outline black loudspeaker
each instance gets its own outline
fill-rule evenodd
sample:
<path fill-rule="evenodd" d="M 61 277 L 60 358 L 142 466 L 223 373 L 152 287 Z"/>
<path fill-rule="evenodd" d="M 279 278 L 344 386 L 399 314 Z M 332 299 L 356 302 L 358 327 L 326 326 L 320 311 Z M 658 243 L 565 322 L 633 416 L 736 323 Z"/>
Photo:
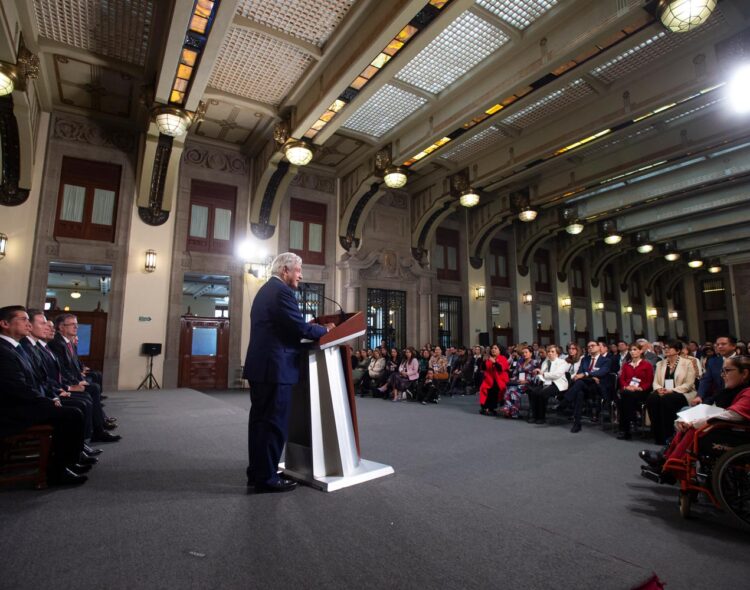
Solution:
<path fill-rule="evenodd" d="M 490 337 L 488 332 L 480 332 L 478 336 L 478 341 L 480 346 L 489 346 L 490 344 Z"/>
<path fill-rule="evenodd" d="M 141 354 L 147 356 L 151 356 L 151 357 L 160 355 L 162 350 L 162 343 L 143 343 L 142 346 Z"/>

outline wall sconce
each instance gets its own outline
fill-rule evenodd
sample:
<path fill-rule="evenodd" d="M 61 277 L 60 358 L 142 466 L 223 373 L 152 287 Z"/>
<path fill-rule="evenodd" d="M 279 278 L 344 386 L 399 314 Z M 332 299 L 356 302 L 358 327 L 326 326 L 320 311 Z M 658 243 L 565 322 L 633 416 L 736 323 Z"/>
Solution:
<path fill-rule="evenodd" d="M 673 310 L 669 312 L 669 318 L 675 320 L 679 319 L 679 315 L 678 311 L 674 310 Z"/>
<path fill-rule="evenodd" d="M 565 309 L 568 309 L 572 307 L 572 298 L 569 296 L 565 296 L 561 298 L 561 307 Z"/>
<path fill-rule="evenodd" d="M 0 259 L 4 258 L 6 254 L 6 252 L 8 237 L 4 233 L 0 233 Z"/>
<path fill-rule="evenodd" d="M 145 262 L 145 270 L 150 273 L 156 271 L 156 257 L 157 255 L 155 250 L 150 249 L 146 251 Z"/>
<path fill-rule="evenodd" d="M 624 313 L 631 314 L 633 313 L 633 307 L 629 305 L 624 307 Z"/>
<path fill-rule="evenodd" d="M 597 311 L 604 311 L 605 307 L 605 305 L 603 301 L 598 301 L 594 303 L 594 309 Z"/>
<path fill-rule="evenodd" d="M 656 318 L 658 315 L 658 310 L 655 308 L 649 308 L 647 311 L 647 316 L 650 318 Z"/>
<path fill-rule="evenodd" d="M 485 286 L 479 286 L 475 288 L 475 299 L 478 300 L 484 300 L 485 298 Z"/>
<path fill-rule="evenodd" d="M 532 293 L 527 291 L 522 294 L 522 302 L 525 304 L 531 304 L 533 301 L 533 295 Z"/>

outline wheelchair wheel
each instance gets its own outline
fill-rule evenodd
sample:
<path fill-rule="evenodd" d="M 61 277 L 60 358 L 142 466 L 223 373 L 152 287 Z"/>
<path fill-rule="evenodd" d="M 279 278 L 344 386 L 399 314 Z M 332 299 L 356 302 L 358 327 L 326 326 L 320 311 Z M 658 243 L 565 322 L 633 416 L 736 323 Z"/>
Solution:
<path fill-rule="evenodd" d="M 737 447 L 722 455 L 714 466 L 712 478 L 713 491 L 715 496 L 720 503 L 723 509 L 739 520 L 746 526 L 750 526 L 750 444 Z"/>
<path fill-rule="evenodd" d="M 691 492 L 684 491 L 680 491 L 679 496 L 679 504 L 680 514 L 683 519 L 687 519 L 691 518 L 691 511 L 692 505 L 694 498 Z"/>

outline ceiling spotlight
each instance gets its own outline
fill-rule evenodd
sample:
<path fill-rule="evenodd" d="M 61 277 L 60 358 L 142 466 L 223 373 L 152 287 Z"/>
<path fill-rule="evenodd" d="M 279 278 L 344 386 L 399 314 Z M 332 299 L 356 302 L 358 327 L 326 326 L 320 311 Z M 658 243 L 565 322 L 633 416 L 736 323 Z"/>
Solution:
<path fill-rule="evenodd" d="M 156 123 L 161 134 L 173 137 L 178 137 L 186 133 L 191 123 L 192 119 L 190 115 L 185 111 L 179 108 L 164 106 L 158 106 L 153 111 L 153 115 Z"/>
<path fill-rule="evenodd" d="M 521 210 L 518 215 L 519 220 L 523 222 L 530 222 L 535 220 L 538 214 L 538 211 L 534 209 L 529 205 L 525 205 Z"/>
<path fill-rule="evenodd" d="M 658 5 L 657 9 L 657 13 L 661 21 L 666 28 L 673 32 L 679 33 L 691 31 L 703 24 L 710 16 L 716 7 L 717 0 L 661 0 Z"/>
<path fill-rule="evenodd" d="M 18 80 L 15 67 L 0 61 L 0 96 L 5 96 L 12 93 Z"/>
<path fill-rule="evenodd" d="M 750 102 L 747 97 L 750 96 L 750 64 L 745 64 L 736 70 L 728 86 L 728 94 L 730 103 L 735 111 L 739 113 L 746 113 L 750 112 Z"/>
<path fill-rule="evenodd" d="M 584 229 L 584 225 L 578 221 L 574 221 L 565 227 L 566 232 L 572 235 L 577 235 L 581 233 Z"/>
<path fill-rule="evenodd" d="M 293 165 L 298 166 L 303 166 L 308 164 L 312 161 L 313 155 L 312 147 L 306 142 L 301 140 L 290 140 L 283 147 L 284 154 L 289 162 Z"/>
<path fill-rule="evenodd" d="M 637 247 L 637 251 L 642 254 L 646 254 L 652 252 L 654 248 L 655 247 L 651 244 L 643 244 Z"/>
<path fill-rule="evenodd" d="M 474 189 L 470 188 L 463 191 L 460 196 L 459 201 L 462 206 L 469 208 L 477 205 L 480 201 L 480 197 Z"/>
<path fill-rule="evenodd" d="M 688 255 L 688 266 L 695 269 L 699 268 L 703 266 L 703 261 L 700 257 L 699 253 L 696 251 L 691 251 Z"/>
<path fill-rule="evenodd" d="M 384 183 L 390 188 L 401 188 L 407 184 L 407 175 L 405 170 L 400 167 L 387 167 L 384 172 Z"/>

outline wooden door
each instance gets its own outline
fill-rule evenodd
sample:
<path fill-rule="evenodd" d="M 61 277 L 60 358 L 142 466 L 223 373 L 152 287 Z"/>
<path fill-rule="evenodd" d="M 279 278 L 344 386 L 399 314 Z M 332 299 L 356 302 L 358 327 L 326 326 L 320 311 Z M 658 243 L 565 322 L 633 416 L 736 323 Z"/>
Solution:
<path fill-rule="evenodd" d="M 506 348 L 513 344 L 513 328 L 507 328 L 493 327 L 493 333 L 492 344 L 500 344 Z"/>
<path fill-rule="evenodd" d="M 99 311 L 70 311 L 77 317 L 78 323 L 78 338 L 77 353 L 82 363 L 90 368 L 101 372 L 103 369 L 103 362 L 105 354 L 105 350 L 107 323 L 107 313 Z"/>
<path fill-rule="evenodd" d="M 180 352 L 180 360 L 178 386 L 199 389 L 226 389 L 228 382 L 228 356 L 229 334 L 229 320 L 225 318 L 204 318 L 184 315 L 181 319 Z"/>

